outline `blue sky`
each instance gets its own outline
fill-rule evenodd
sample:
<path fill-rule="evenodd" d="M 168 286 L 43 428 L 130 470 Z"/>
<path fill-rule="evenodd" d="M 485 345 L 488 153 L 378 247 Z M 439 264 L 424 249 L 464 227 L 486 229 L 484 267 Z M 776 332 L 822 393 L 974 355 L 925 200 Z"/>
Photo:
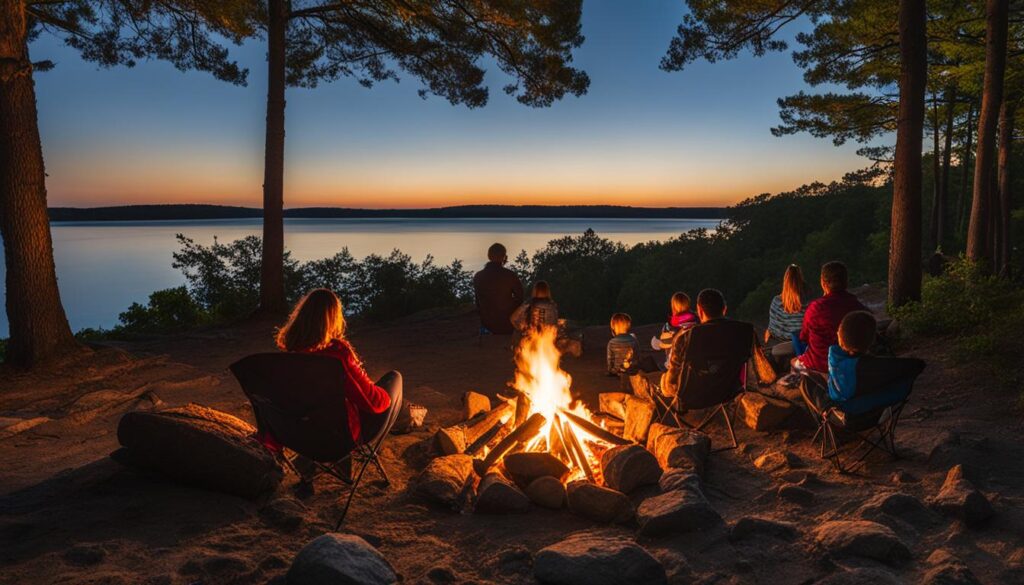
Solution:
<path fill-rule="evenodd" d="M 575 62 L 591 76 L 590 92 L 579 98 L 569 97 L 549 108 L 535 109 L 520 105 L 500 90 L 505 81 L 494 67 L 489 68 L 490 104 L 472 111 L 436 97 L 419 98 L 417 80 L 407 76 L 366 90 L 349 78 L 314 89 L 287 90 L 286 206 L 423 207 L 472 203 L 622 204 L 659 206 L 731 204 L 760 192 L 790 189 L 815 180 L 831 180 L 867 163 L 854 154 L 855 145 L 834 148 L 830 141 L 803 135 L 775 138 L 768 130 L 779 121 L 776 99 L 807 88 L 788 53 L 709 64 L 697 63 L 680 73 L 666 73 L 657 67 L 684 11 L 680 1 L 585 0 L 583 12 L 584 45 L 577 50 Z M 134 68 L 99 69 L 53 38 L 43 37 L 31 46 L 33 59 L 53 59 L 57 69 L 35 75 L 51 205 L 79 206 L 182 202 L 260 205 L 266 82 L 264 45 L 258 39 L 232 51 L 250 71 L 248 87 L 235 87 L 198 72 L 183 73 L 160 61 L 143 62 Z"/>

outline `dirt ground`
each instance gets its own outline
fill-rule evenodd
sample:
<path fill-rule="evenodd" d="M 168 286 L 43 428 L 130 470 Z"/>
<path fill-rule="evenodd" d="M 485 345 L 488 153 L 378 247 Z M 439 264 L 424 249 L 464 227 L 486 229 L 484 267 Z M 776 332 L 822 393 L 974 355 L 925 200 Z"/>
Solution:
<path fill-rule="evenodd" d="M 283 527 L 267 509 L 292 498 L 290 477 L 276 495 L 254 501 L 178 485 L 122 467 L 107 456 L 117 448 L 116 424 L 127 410 L 200 403 L 252 421 L 249 406 L 226 366 L 249 353 L 271 350 L 272 322 L 256 323 L 124 345 L 78 356 L 49 374 L 0 373 L 0 481 L 0 583 L 192 584 L 280 582 L 294 554 L 308 541 L 332 528 L 346 489 L 328 478 L 318 479 L 316 496 L 301 502 L 299 527 Z M 965 367 L 953 368 L 945 354 L 947 343 L 936 341 L 909 350 L 930 363 L 917 385 L 899 432 L 900 461 L 875 456 L 857 475 L 840 476 L 816 456 L 808 429 L 759 434 L 739 424 L 740 449 L 710 455 L 704 491 L 729 526 L 746 515 L 795 523 L 802 535 L 794 541 L 763 539 L 731 543 L 726 528 L 639 542 L 664 564 L 672 583 L 812 583 L 856 566 L 886 570 L 909 584 L 926 579 L 932 552 L 943 548 L 961 559 L 980 583 L 1024 583 L 1024 448 L 1021 443 L 1022 420 L 1015 393 L 997 391 Z M 533 510 L 523 515 L 493 516 L 454 513 L 425 504 L 409 488 L 430 457 L 425 447 L 433 429 L 459 419 L 461 394 L 471 389 L 493 396 L 512 378 L 512 352 L 496 337 L 477 345 L 475 314 L 465 310 L 421 315 L 393 325 L 355 327 L 351 337 L 373 376 L 397 368 L 405 378 L 406 398 L 429 408 L 426 429 L 387 441 L 383 459 L 394 481 L 388 490 L 376 480 L 364 484 L 343 527 L 378 547 L 407 583 L 533 583 L 530 555 L 576 531 L 594 528 L 633 536 L 631 527 L 599 527 L 566 511 Z M 982 528 L 972 529 L 942 516 L 922 524 L 897 524 L 894 529 L 910 547 L 914 559 L 893 568 L 865 560 L 833 560 L 814 548 L 810 532 L 827 519 L 859 518 L 862 504 L 876 495 L 900 491 L 925 501 L 937 493 L 950 466 L 963 463 L 969 477 L 991 500 L 997 515 Z M 594 410 L 599 392 L 617 390 L 618 381 L 603 375 L 605 330 L 588 329 L 586 354 L 562 365 L 574 378 L 574 392 Z M 794 453 L 807 464 L 803 467 L 757 468 L 752 461 L 768 450 Z M 798 482 L 815 494 L 809 506 L 778 499 L 779 486 Z M 643 340 L 657 327 L 652 325 L 637 330 Z M 712 441 L 721 445 L 722 435 L 715 428 Z"/>

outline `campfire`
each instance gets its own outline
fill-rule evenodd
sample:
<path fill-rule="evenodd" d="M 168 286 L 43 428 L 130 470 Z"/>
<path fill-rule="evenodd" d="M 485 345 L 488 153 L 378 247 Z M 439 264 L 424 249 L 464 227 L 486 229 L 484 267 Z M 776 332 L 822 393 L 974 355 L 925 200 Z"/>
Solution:
<path fill-rule="evenodd" d="M 506 457 L 515 453 L 546 453 L 564 465 L 567 471 L 561 479 L 565 483 L 579 478 L 601 484 L 600 457 L 609 447 L 630 443 L 602 426 L 586 407 L 571 397 L 572 378 L 559 365 L 561 354 L 556 343 L 558 332 L 556 327 L 550 326 L 525 335 L 517 347 L 515 358 L 516 368 L 510 388 L 512 395 L 500 396 L 498 406 L 485 413 L 478 414 L 464 424 L 443 429 L 438 434 L 438 446 L 445 453 L 461 452 L 475 457 L 474 468 L 481 477 L 501 465 Z"/>

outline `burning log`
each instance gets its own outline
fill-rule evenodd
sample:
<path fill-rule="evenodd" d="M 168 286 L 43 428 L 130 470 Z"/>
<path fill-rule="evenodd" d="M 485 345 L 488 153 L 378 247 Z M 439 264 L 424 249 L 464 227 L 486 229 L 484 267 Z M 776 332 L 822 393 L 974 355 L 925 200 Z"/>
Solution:
<path fill-rule="evenodd" d="M 562 419 L 556 413 L 553 426 L 560 445 L 563 449 L 572 467 L 579 467 L 574 450 L 570 446 L 565 436 Z"/>
<path fill-rule="evenodd" d="M 625 445 L 630 443 L 630 442 L 571 412 L 564 409 L 560 409 L 560 413 L 573 423 L 578 426 L 584 431 L 596 438 L 614 445 Z"/>
<path fill-rule="evenodd" d="M 463 399 L 463 419 L 468 420 L 479 414 L 488 412 L 492 409 L 490 399 L 486 396 L 474 391 L 469 391 L 464 394 Z"/>
<path fill-rule="evenodd" d="M 494 426 L 483 434 L 475 441 L 467 447 L 464 452 L 468 455 L 473 455 L 497 436 L 506 425 L 506 423 L 499 420 Z"/>
<path fill-rule="evenodd" d="M 532 402 L 526 394 L 522 392 L 518 392 L 515 407 L 514 427 L 518 428 L 520 426 L 525 423 L 531 410 Z"/>
<path fill-rule="evenodd" d="M 596 482 L 595 477 L 587 459 L 586 454 L 574 433 L 568 421 L 563 422 L 563 434 L 567 440 L 571 450 L 575 452 L 577 461 L 584 471 L 589 482 Z"/>
<path fill-rule="evenodd" d="M 447 455 L 466 452 L 469 446 L 475 445 L 482 436 L 492 430 L 495 425 L 510 416 L 513 410 L 513 405 L 509 403 L 503 403 L 493 409 L 463 424 L 446 427 L 438 430 L 434 438 L 435 446 L 440 453 Z"/>
<path fill-rule="evenodd" d="M 527 443 L 537 435 L 546 422 L 545 417 L 538 412 L 529 417 L 524 424 L 516 428 L 498 443 L 487 455 L 483 460 L 474 460 L 474 467 L 479 476 L 484 476 L 490 468 L 494 465 L 511 450 L 518 445 Z"/>

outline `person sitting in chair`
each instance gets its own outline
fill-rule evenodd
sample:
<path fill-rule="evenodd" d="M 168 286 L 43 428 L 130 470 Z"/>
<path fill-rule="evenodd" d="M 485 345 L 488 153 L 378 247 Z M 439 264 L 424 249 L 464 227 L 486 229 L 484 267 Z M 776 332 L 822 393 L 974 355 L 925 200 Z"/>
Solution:
<path fill-rule="evenodd" d="M 798 357 L 794 364 L 795 370 L 807 369 L 823 373 L 828 371 L 828 358 L 829 348 L 836 343 L 836 335 L 838 327 L 843 318 L 850 312 L 866 310 L 854 294 L 848 292 L 848 273 L 846 265 L 838 261 L 831 261 L 821 266 L 820 283 L 824 296 L 811 302 L 806 308 L 800 332 L 794 342 L 795 353 Z"/>
<path fill-rule="evenodd" d="M 475 299 L 479 312 L 482 332 L 505 335 L 513 334 L 512 315 L 524 300 L 524 291 L 522 283 L 516 273 L 504 267 L 508 260 L 506 247 L 499 243 L 492 244 L 487 252 L 489 261 L 483 269 L 475 274 L 473 281 Z"/>
<path fill-rule="evenodd" d="M 277 348 L 287 352 L 302 352 L 323 355 L 339 360 L 344 366 L 345 400 L 348 411 L 349 432 L 357 444 L 370 443 L 379 438 L 380 433 L 390 428 L 400 411 L 403 399 L 403 386 L 401 374 L 391 370 L 375 383 L 369 377 L 353 347 L 345 337 L 346 324 L 340 299 L 330 290 L 321 288 L 310 292 L 298 302 L 285 325 L 278 330 L 276 337 Z M 273 437 L 260 437 L 261 442 L 273 441 Z"/>
<path fill-rule="evenodd" d="M 701 323 L 680 333 L 674 340 L 667 370 L 661 377 L 660 392 L 665 397 L 679 396 L 678 403 L 679 409 L 702 408 L 717 404 L 716 400 L 731 398 L 743 390 L 746 376 L 746 365 L 752 357 L 755 361 L 755 370 L 761 382 L 768 383 L 774 380 L 774 373 L 758 341 L 753 325 L 726 318 L 727 306 L 723 295 L 719 290 L 709 288 L 701 291 L 697 298 L 697 310 Z M 693 388 L 688 387 L 683 375 L 685 369 L 696 369 L 701 382 Z"/>
<path fill-rule="evenodd" d="M 815 372 L 809 373 L 813 383 L 801 383 L 801 392 L 808 407 L 814 415 L 818 415 L 836 405 L 846 414 L 859 414 L 903 399 L 909 391 L 911 383 L 924 367 L 922 360 L 906 358 L 886 358 L 870 355 L 870 349 L 875 341 L 877 326 L 874 316 L 869 311 L 855 311 L 847 314 L 839 325 L 837 333 L 838 343 L 828 349 L 828 374 L 827 378 Z M 872 389 L 872 394 L 858 395 L 858 388 Z"/>

